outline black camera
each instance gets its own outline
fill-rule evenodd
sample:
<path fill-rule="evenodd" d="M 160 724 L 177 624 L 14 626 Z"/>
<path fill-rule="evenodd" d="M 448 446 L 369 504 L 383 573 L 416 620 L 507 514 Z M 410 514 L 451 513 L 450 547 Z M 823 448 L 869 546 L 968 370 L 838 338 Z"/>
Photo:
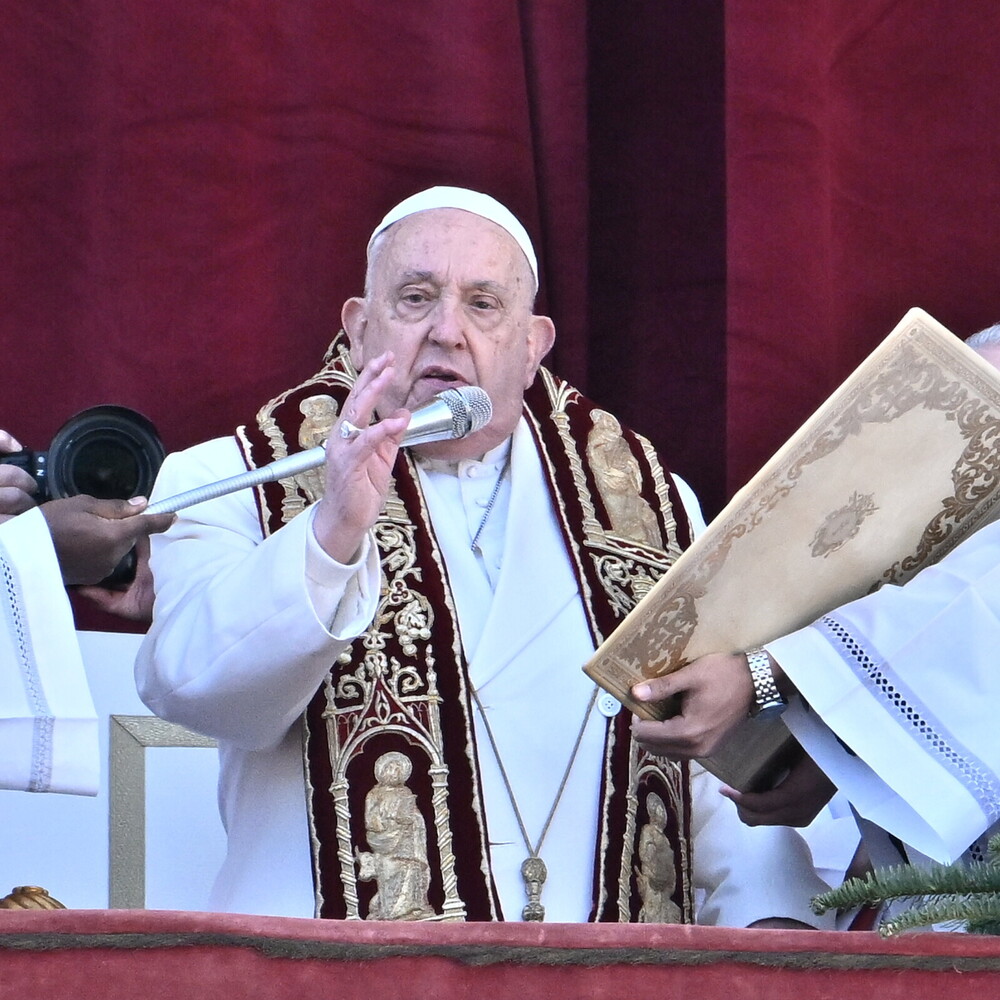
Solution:
<path fill-rule="evenodd" d="M 47 451 L 25 450 L 0 456 L 0 464 L 13 464 L 26 470 L 38 483 L 35 499 L 40 503 L 53 499 L 86 494 L 102 499 L 126 499 L 139 495 L 148 496 L 166 453 L 154 425 L 142 414 L 122 406 L 102 405 L 83 410 L 65 423 L 55 435 Z M 134 551 L 126 555 L 112 574 L 101 583 L 108 586 L 130 582 L 134 578 L 136 559 Z"/>

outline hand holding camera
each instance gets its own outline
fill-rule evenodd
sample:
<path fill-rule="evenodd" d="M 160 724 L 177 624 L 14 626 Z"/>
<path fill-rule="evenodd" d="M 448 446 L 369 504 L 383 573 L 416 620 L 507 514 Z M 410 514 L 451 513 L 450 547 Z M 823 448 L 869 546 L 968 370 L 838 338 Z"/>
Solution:
<path fill-rule="evenodd" d="M 8 432 L 0 430 L 0 521 L 10 518 L 39 503 L 46 519 L 65 585 L 84 585 L 80 591 L 106 611 L 135 620 L 149 620 L 152 606 L 152 578 L 148 568 L 148 535 L 165 530 L 173 520 L 172 514 L 137 517 L 146 508 L 148 495 L 165 453 L 153 425 L 142 415 L 122 407 L 102 406 L 82 411 L 59 430 L 47 452 L 26 451 Z"/>
<path fill-rule="evenodd" d="M 42 505 L 41 510 L 47 522 L 65 583 L 69 585 L 80 584 L 96 584 L 107 579 L 139 539 L 166 529 L 174 519 L 174 515 L 152 515 L 140 518 L 136 516 L 148 505 L 144 496 L 130 499 L 98 499 L 84 494 L 71 497 L 53 500 Z"/>
<path fill-rule="evenodd" d="M 33 477 L 24 469 L 15 465 L 0 465 L 0 523 L 21 513 L 35 505 L 33 495 L 37 490 L 37 484 Z M 0 453 L 20 452 L 23 446 L 6 431 L 0 429 Z"/>

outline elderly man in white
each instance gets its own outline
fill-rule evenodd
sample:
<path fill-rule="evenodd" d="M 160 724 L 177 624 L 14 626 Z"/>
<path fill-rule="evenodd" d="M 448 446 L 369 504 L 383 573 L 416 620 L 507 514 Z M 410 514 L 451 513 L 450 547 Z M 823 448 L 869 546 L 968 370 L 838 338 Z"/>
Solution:
<path fill-rule="evenodd" d="M 438 919 L 636 920 L 643 911 L 637 845 L 651 802 L 666 802 L 670 815 L 663 840 L 677 875 L 674 903 L 687 920 L 698 885 L 701 921 L 742 925 L 777 917 L 815 924 L 807 900 L 822 889 L 802 840 L 791 830 L 752 831 L 742 826 L 710 777 L 643 754 L 629 736 L 630 720 L 596 691 L 579 667 L 678 552 L 701 516 L 691 490 L 664 470 L 650 445 L 538 366 L 555 339 L 552 321 L 531 312 L 539 275 L 532 245 L 521 223 L 493 198 L 463 189 L 435 188 L 403 201 L 382 220 L 369 243 L 366 292 L 343 305 L 343 329 L 319 374 L 272 401 L 239 433 L 167 458 L 154 495 L 166 497 L 297 450 L 308 401 L 328 394 L 331 417 L 324 482 L 306 477 L 197 504 L 153 545 L 156 615 L 136 666 L 140 692 L 152 711 L 219 739 L 221 807 L 229 849 L 209 903 L 217 910 L 365 918 L 377 891 L 379 912 L 427 913 Z M 426 900 L 386 900 L 387 885 L 370 886 L 358 860 L 371 852 L 363 805 L 381 762 L 392 752 L 411 760 L 409 782 L 426 824 L 426 878 Z M 470 436 L 397 451 L 411 411 L 442 390 L 479 384 L 493 400 L 492 420 Z M 606 449 L 609 425 L 622 449 Z"/>

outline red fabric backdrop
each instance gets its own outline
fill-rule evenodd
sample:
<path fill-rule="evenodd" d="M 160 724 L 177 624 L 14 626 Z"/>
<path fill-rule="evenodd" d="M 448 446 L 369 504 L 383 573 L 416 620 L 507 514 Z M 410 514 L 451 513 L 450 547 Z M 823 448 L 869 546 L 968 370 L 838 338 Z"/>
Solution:
<path fill-rule="evenodd" d="M 0 423 L 40 449 L 67 418 L 85 406 L 112 401 L 145 411 L 172 450 L 233 429 L 265 399 L 312 371 L 339 322 L 340 303 L 362 286 L 362 248 L 374 221 L 398 198 L 434 182 L 462 184 L 494 192 L 526 220 L 543 259 L 542 305 L 560 331 L 551 366 L 652 437 L 714 512 L 912 305 L 920 305 L 963 336 L 997 317 L 993 292 L 1000 98 L 992 60 L 1000 9 L 941 0 L 763 0 L 724 4 L 719 0 L 428 0 L 424 2 L 184 0 L 123 4 L 100 0 L 10 0 L 0 6 L 0 324 L 6 364 Z"/>
<path fill-rule="evenodd" d="M 1000 190 L 1000 88 L 997 84 L 996 42 L 1000 35 L 1000 7 L 990 4 L 957 4 L 942 0 L 757 0 L 726 5 L 728 206 L 728 401 L 729 489 L 740 486 L 913 305 L 921 307 L 962 337 L 1000 319 L 996 280 L 1000 230 L 996 209 Z"/>
<path fill-rule="evenodd" d="M 154 4 L 79 0 L 73 3 L 14 2 L 0 7 L 0 98 L 5 124 L 1 161 L 6 258 L 0 272 L 6 341 L 16 353 L 18 379 L 6 379 L 5 423 L 42 442 L 78 407 L 108 400 L 145 409 L 173 448 L 231 430 L 271 394 L 314 370 L 339 322 L 340 303 L 362 287 L 364 244 L 375 220 L 399 197 L 434 182 L 486 187 L 510 203 L 538 235 L 541 198 L 550 184 L 534 168 L 549 142 L 565 162 L 585 163 L 584 66 L 573 54 L 584 46 L 575 3 L 537 4 L 536 27 L 567 53 L 549 61 L 525 33 L 517 3 L 438 0 L 419 4 L 308 0 L 277 4 L 255 0 L 171 0 Z M 564 280 L 549 280 L 552 300 L 584 298 L 586 174 L 572 176 L 557 178 L 552 234 L 542 245 L 574 247 Z M 541 101 L 555 125 L 538 144 L 535 106 Z"/>

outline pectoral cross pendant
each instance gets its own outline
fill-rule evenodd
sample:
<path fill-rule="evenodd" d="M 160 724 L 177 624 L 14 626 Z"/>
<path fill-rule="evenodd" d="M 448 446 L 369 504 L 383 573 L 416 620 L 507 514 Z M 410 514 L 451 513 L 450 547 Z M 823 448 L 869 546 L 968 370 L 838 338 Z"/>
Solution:
<path fill-rule="evenodd" d="M 547 877 L 547 869 L 541 858 L 537 856 L 531 856 L 522 861 L 521 870 L 528 901 L 522 911 L 522 920 L 527 921 L 536 921 L 540 922 L 544 920 L 545 910 L 540 901 L 540 897 L 544 883 Z"/>

